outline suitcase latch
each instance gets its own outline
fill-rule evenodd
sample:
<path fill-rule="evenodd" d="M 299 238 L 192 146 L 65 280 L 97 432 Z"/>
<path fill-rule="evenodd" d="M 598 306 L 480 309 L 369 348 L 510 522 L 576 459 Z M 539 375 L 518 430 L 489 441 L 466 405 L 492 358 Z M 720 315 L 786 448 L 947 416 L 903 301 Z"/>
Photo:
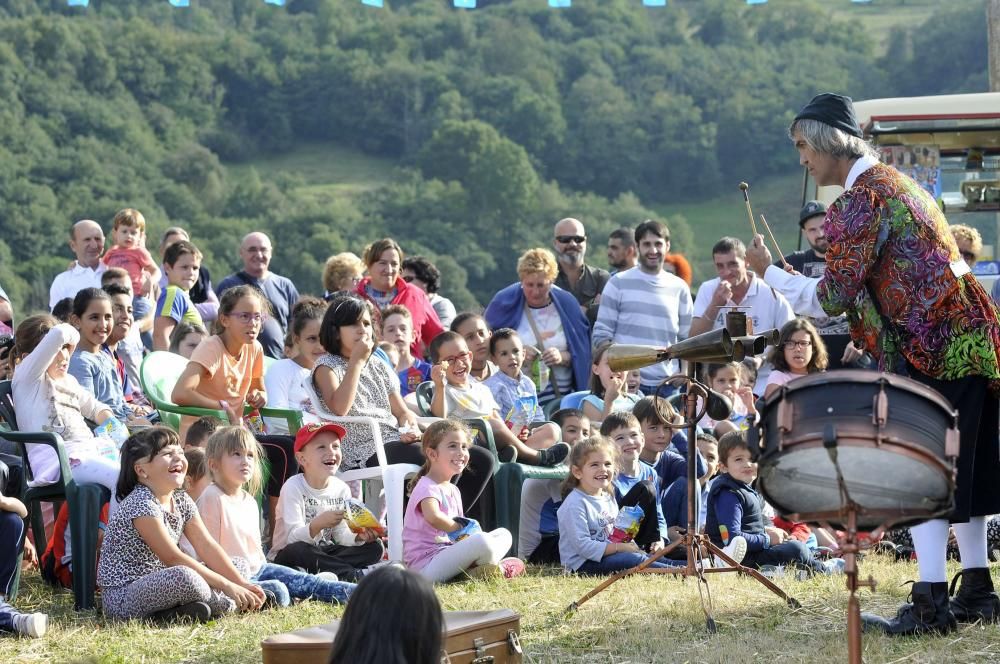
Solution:
<path fill-rule="evenodd" d="M 522 655 L 522 649 L 519 641 L 519 637 L 517 632 L 513 630 L 508 630 L 508 643 L 509 653 L 512 655 Z"/>
<path fill-rule="evenodd" d="M 494 657 L 486 654 L 485 641 L 481 638 L 476 638 L 473 642 L 476 657 L 472 660 L 471 664 L 492 664 L 494 661 Z"/>

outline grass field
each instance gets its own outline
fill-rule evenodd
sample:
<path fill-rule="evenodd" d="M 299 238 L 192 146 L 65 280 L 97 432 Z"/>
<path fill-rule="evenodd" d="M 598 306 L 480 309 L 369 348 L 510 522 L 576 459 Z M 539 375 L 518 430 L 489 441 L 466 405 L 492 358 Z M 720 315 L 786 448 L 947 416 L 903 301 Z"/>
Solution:
<path fill-rule="evenodd" d="M 583 605 L 575 615 L 567 618 L 563 613 L 568 604 L 596 585 L 599 580 L 563 576 L 553 568 L 530 567 L 528 575 L 509 581 L 451 583 L 438 587 L 438 595 L 446 611 L 509 607 L 520 612 L 526 663 L 717 662 L 837 662 L 846 660 L 846 590 L 843 576 L 819 577 L 804 582 L 778 578 L 777 583 L 803 605 L 795 611 L 750 579 L 729 575 L 711 575 L 710 585 L 719 633 L 707 634 L 696 582 L 660 576 L 627 578 Z M 338 619 L 342 610 L 312 601 L 264 613 L 228 617 L 208 624 L 153 627 L 141 622 L 118 623 L 107 621 L 94 612 L 75 614 L 69 593 L 53 593 L 33 574 L 25 578 L 18 604 L 23 609 L 49 611 L 52 621 L 49 635 L 41 640 L 9 639 L 0 640 L 0 661 L 21 664 L 63 662 L 261 662 L 259 642 L 268 635 Z M 974 624 L 945 637 L 891 639 L 879 636 L 864 636 L 864 658 L 870 662 L 982 662 L 1000 660 L 1000 626 Z M 862 564 L 863 575 L 872 574 L 880 584 L 874 594 L 865 589 L 860 593 L 862 609 L 893 613 L 909 589 L 902 583 L 917 576 L 915 563 L 893 563 L 886 557 L 871 555 Z"/>

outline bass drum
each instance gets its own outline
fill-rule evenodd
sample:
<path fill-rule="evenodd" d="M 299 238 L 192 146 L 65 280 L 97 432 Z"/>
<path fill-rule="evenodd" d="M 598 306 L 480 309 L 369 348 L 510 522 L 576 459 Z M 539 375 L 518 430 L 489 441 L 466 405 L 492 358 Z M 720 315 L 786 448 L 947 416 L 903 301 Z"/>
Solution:
<path fill-rule="evenodd" d="M 901 376 L 861 370 L 841 370 L 814 374 L 793 380 L 763 401 L 758 422 L 750 433 L 751 451 L 759 454 L 758 489 L 778 512 L 799 521 L 825 521 L 842 530 L 847 525 L 846 499 L 857 505 L 857 528 L 870 530 L 883 525 L 906 525 L 949 514 L 952 508 L 959 437 L 956 412 L 941 394 L 920 383 Z M 847 493 L 843 494 L 831 453 L 835 454 Z"/>

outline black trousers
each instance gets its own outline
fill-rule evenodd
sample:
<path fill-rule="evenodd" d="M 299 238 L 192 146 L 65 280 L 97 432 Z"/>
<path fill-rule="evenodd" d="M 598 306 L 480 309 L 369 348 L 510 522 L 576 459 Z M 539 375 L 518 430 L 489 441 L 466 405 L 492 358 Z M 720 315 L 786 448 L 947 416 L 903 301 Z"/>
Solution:
<path fill-rule="evenodd" d="M 467 513 L 475 505 L 491 478 L 493 456 L 487 449 L 473 445 L 469 450 L 470 457 L 468 466 L 458 477 L 455 483 L 460 492 L 464 509 Z M 407 463 L 423 466 L 425 459 L 419 444 L 396 441 L 383 445 L 388 463 Z M 374 455 L 366 461 L 366 467 L 374 467 L 378 465 L 378 458 Z"/>
<path fill-rule="evenodd" d="M 1000 512 L 1000 428 L 1000 401 L 989 392 L 987 380 L 980 376 L 969 376 L 954 380 L 939 380 L 923 374 L 910 365 L 909 377 L 940 392 L 959 413 L 960 451 L 957 463 L 957 475 L 954 510 L 948 519 L 952 522 L 967 522 L 971 517 L 992 515 Z"/>
<path fill-rule="evenodd" d="M 635 543 L 641 548 L 648 551 L 651 544 L 661 539 L 658 525 L 656 492 L 652 483 L 648 481 L 641 481 L 634 485 L 617 503 L 619 508 L 627 506 L 637 506 L 641 507 L 645 515 L 634 539 Z"/>
<path fill-rule="evenodd" d="M 11 592 L 18 561 L 18 556 L 23 545 L 26 529 L 24 520 L 14 512 L 0 511 L 0 595 L 8 596 Z"/>
<path fill-rule="evenodd" d="M 380 540 L 355 546 L 346 546 L 335 544 L 318 545 L 310 542 L 294 542 L 281 549 L 276 556 L 274 562 L 287 567 L 304 569 L 307 573 L 330 572 L 336 573 L 341 581 L 356 582 L 359 577 L 359 571 L 382 560 L 385 548 Z"/>

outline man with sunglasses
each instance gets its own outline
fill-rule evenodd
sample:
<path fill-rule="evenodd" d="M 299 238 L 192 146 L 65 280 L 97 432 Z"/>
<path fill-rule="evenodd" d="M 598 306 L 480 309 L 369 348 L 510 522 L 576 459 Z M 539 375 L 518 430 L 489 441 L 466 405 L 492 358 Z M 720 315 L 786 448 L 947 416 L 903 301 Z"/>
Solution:
<path fill-rule="evenodd" d="M 223 279 L 215 290 L 220 299 L 224 291 L 232 287 L 246 284 L 257 288 L 269 303 L 271 311 L 264 317 L 258 340 L 262 344 L 264 352 L 267 356 L 278 359 L 283 357 L 284 339 L 290 317 L 292 307 L 299 298 L 299 294 L 293 282 L 287 278 L 268 271 L 272 253 L 271 241 L 266 234 L 259 232 L 251 232 L 242 239 L 239 252 L 244 269 Z"/>
<path fill-rule="evenodd" d="M 558 275 L 555 281 L 555 285 L 573 294 L 591 325 L 596 321 L 601 293 L 610 277 L 606 270 L 585 265 L 586 241 L 585 230 L 581 222 L 573 218 L 566 218 L 558 221 L 554 228 L 554 246 L 558 264 Z"/>

